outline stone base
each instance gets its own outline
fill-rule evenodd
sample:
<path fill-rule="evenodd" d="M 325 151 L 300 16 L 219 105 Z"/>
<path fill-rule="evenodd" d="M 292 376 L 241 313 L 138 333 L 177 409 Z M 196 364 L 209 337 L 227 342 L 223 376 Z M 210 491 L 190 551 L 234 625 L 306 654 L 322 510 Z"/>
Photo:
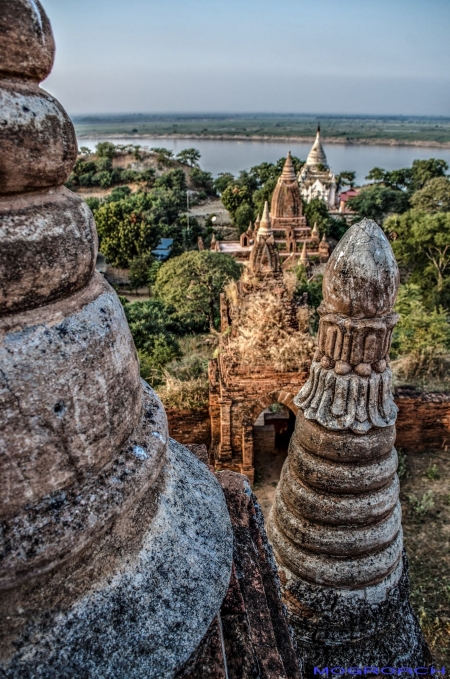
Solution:
<path fill-rule="evenodd" d="M 207 468 L 184 447 L 171 440 L 166 452 L 166 460 L 157 484 L 145 494 L 79 557 L 17 589 L 2 592 L 1 617 L 3 622 L 0 661 L 0 675 L 6 679 L 60 679 L 66 677 L 141 679 L 171 679 L 201 641 L 220 607 L 230 581 L 233 541 L 231 527 L 223 492 Z"/>
<path fill-rule="evenodd" d="M 409 586 L 407 558 L 405 552 L 395 571 L 380 583 L 358 590 L 332 589 L 302 581 L 284 568 L 280 567 L 280 578 L 283 585 L 283 597 L 288 609 L 288 619 L 294 631 L 298 656 L 303 662 L 305 678 L 318 676 L 318 672 L 314 673 L 314 668 L 325 669 L 357 667 L 394 668 L 428 666 L 433 660 L 409 601 Z"/>

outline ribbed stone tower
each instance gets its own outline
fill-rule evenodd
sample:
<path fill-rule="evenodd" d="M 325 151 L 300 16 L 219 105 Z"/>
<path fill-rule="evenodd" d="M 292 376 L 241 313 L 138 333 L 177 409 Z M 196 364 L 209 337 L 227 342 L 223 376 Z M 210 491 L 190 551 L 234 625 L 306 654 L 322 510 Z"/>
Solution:
<path fill-rule="evenodd" d="M 375 222 L 364 220 L 349 229 L 332 254 L 325 270 L 317 350 L 308 381 L 295 400 L 299 410 L 295 429 L 269 521 L 269 532 L 274 548 L 299 654 L 305 663 L 306 676 L 313 676 L 315 667 L 416 667 L 430 662 L 428 650 L 409 602 L 406 558 L 403 551 L 396 452 L 394 446 L 397 408 L 393 401 L 388 357 L 392 332 L 399 316 L 392 311 L 399 284 L 398 267 L 387 239 Z"/>
<path fill-rule="evenodd" d="M 140 378 L 135 348 L 118 297 L 95 269 L 97 238 L 92 215 L 83 200 L 63 187 L 78 154 L 73 126 L 58 101 L 38 87 L 53 67 L 54 45 L 50 24 L 38 0 L 0 0 L 0 477 L 1 481 L 0 620 L 0 676 L 10 678 L 112 677 L 158 679 L 172 677 L 200 642 L 220 606 L 228 586 L 232 554 L 231 528 L 221 489 L 207 469 L 184 448 L 168 439 L 167 418 L 158 397 Z"/>
<path fill-rule="evenodd" d="M 249 267 L 253 273 L 261 275 L 281 275 L 282 272 L 279 254 L 276 246 L 269 211 L 268 203 L 266 200 L 261 221 L 257 221 L 257 229 L 255 237 L 255 242 L 252 248 L 250 256 Z"/>

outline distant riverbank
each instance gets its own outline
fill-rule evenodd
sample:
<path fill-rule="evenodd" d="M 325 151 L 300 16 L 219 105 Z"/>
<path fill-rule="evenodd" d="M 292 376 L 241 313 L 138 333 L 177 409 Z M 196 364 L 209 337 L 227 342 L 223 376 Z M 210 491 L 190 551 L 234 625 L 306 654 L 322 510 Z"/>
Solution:
<path fill-rule="evenodd" d="M 175 155 L 184 149 L 196 147 L 201 155 L 200 164 L 203 169 L 210 172 L 215 176 L 223 172 L 230 172 L 236 176 L 242 170 L 247 170 L 263 162 L 275 162 L 286 155 L 289 150 L 296 156 L 305 161 L 314 139 L 308 136 L 272 138 L 265 137 L 223 136 L 148 135 L 136 136 L 108 134 L 77 138 L 80 145 L 94 150 L 99 141 L 108 140 L 118 145 L 136 144 L 145 147 L 165 147 L 172 151 Z M 329 165 L 335 173 L 346 171 L 355 171 L 357 185 L 363 184 L 367 175 L 372 168 L 379 167 L 389 170 L 410 167 L 414 160 L 435 157 L 441 158 L 450 164 L 450 146 L 432 146 L 430 142 L 426 144 L 386 143 L 346 143 L 341 140 L 337 143 L 330 143 L 330 138 L 324 137 L 323 142 Z"/>
<path fill-rule="evenodd" d="M 272 143 L 284 143 L 313 144 L 315 137 L 308 136 L 268 136 L 252 134 L 253 135 L 203 134 L 124 134 L 120 133 L 112 134 L 100 134 L 95 134 L 95 138 L 112 140 L 117 139 L 132 141 L 138 139 L 165 139 L 174 140 L 235 141 L 247 142 L 256 141 Z M 450 149 L 450 142 L 445 142 L 418 140 L 404 140 L 380 138 L 358 138 L 326 137 L 322 140 L 327 144 L 346 146 L 377 146 L 400 147 L 435 148 Z M 85 134 L 77 130 L 77 136 L 79 140 L 92 138 L 93 133 Z"/>

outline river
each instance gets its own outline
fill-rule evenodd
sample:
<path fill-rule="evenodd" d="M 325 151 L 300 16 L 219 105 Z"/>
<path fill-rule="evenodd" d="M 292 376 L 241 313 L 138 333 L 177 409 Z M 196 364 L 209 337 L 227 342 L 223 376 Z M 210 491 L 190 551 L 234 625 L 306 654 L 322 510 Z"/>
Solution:
<path fill-rule="evenodd" d="M 252 140 L 238 141 L 160 138 L 134 138 L 113 138 L 109 140 L 116 144 L 137 144 L 148 147 L 164 147 L 177 153 L 185 148 L 196 147 L 201 153 L 200 166 L 215 176 L 221 172 L 230 172 L 236 175 L 242 170 L 264 162 L 273 162 L 286 155 L 288 150 L 301 159 L 305 160 L 312 145 L 303 143 Z M 346 171 L 356 171 L 356 184 L 362 184 L 369 171 L 376 166 L 391 170 L 410 166 L 415 159 L 442 158 L 450 164 L 450 148 L 424 147 L 327 144 L 325 137 L 323 144 L 330 166 L 335 173 Z M 79 140 L 79 145 L 88 147 L 93 150 L 98 142 L 108 139 L 85 138 Z"/>

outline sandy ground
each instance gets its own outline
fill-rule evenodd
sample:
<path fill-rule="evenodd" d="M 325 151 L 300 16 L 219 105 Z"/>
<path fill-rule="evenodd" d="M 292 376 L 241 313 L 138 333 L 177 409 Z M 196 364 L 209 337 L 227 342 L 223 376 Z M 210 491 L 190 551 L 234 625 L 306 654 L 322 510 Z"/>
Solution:
<path fill-rule="evenodd" d="M 287 455 L 287 445 L 283 440 L 273 453 L 261 453 L 256 450 L 255 459 L 255 482 L 253 490 L 259 502 L 266 521 L 274 500 L 276 488 L 280 477 L 282 467 Z"/>

